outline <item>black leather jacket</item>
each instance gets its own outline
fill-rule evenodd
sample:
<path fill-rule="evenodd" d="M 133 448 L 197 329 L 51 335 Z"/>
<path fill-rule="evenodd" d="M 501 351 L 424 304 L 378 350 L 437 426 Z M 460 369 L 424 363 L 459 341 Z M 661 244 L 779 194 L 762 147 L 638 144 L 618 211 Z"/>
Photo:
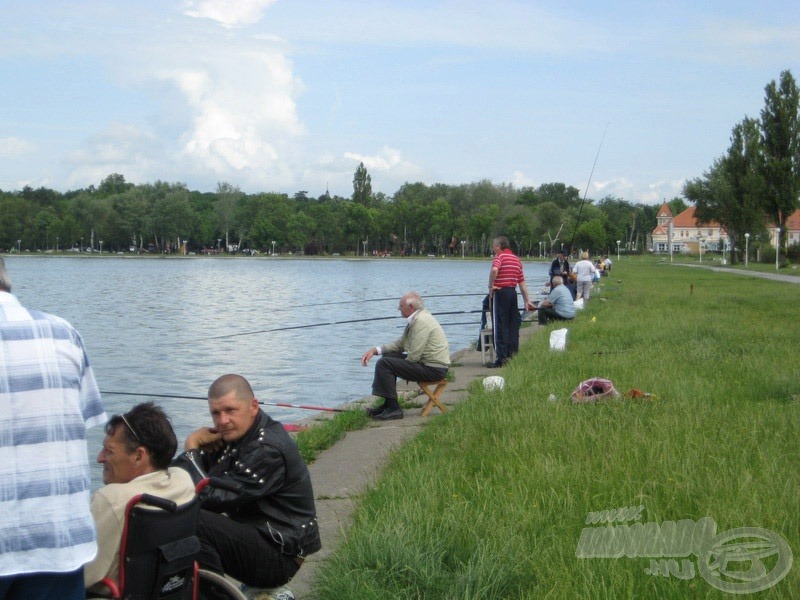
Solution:
<path fill-rule="evenodd" d="M 175 459 L 174 464 L 187 470 L 196 482 L 206 476 L 221 477 L 241 487 L 237 492 L 208 487 L 203 491 L 202 508 L 218 513 L 225 513 L 237 522 L 251 524 L 279 547 L 284 555 L 304 557 L 319 550 L 321 545 L 312 487 L 308 470 L 293 441 L 281 424 L 260 411 L 255 423 L 241 439 L 224 446 L 222 450 L 211 453 L 193 450 L 185 452 Z"/>

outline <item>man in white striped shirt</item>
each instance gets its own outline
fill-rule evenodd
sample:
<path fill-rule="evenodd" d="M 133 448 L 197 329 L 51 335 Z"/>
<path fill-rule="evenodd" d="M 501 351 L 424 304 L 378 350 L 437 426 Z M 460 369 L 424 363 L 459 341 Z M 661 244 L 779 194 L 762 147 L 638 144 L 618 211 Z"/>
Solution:
<path fill-rule="evenodd" d="M 94 557 L 97 550 L 95 529 L 90 510 L 90 479 L 85 430 L 107 421 L 98 389 L 81 337 L 69 323 L 59 317 L 24 308 L 11 293 L 11 280 L 0 257 L 0 597 L 9 600 L 32 600 L 54 598 L 76 600 L 84 599 L 83 565 Z"/>

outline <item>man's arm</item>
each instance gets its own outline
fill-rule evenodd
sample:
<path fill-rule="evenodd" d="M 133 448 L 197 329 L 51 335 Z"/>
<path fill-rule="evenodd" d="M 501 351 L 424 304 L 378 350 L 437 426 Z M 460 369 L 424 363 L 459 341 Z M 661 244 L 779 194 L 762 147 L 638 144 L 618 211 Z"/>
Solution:
<path fill-rule="evenodd" d="M 529 297 L 526 283 L 523 281 L 519 283 L 519 287 L 522 294 L 524 305 L 525 310 L 533 310 L 534 306 L 529 300 Z"/>
<path fill-rule="evenodd" d="M 115 557 L 118 553 L 123 526 L 107 498 L 100 493 L 95 493 L 91 502 L 91 512 L 96 526 L 98 551 L 94 559 L 84 566 L 84 579 L 86 587 L 94 585 L 108 575 Z"/>
<path fill-rule="evenodd" d="M 253 444 L 240 449 L 240 454 L 232 469 L 220 474 L 212 472 L 208 475 L 220 477 L 237 487 L 236 491 L 224 490 L 219 488 L 209 487 L 203 492 L 202 508 L 219 513 L 231 511 L 247 503 L 270 496 L 282 485 L 286 477 L 286 459 L 277 448 L 268 444 Z"/>

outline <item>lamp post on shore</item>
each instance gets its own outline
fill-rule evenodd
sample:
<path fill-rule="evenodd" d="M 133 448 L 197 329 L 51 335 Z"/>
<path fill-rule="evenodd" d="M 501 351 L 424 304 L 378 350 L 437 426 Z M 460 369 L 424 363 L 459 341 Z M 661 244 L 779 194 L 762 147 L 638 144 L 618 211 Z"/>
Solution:
<path fill-rule="evenodd" d="M 100 241 L 99 239 L 99 250 L 100 254 L 102 254 L 103 242 L 102 238 Z"/>
<path fill-rule="evenodd" d="M 745 257 L 745 268 L 748 268 L 749 246 L 749 241 L 750 235 L 749 233 L 745 233 L 746 246 Z"/>
<path fill-rule="evenodd" d="M 21 239 L 18 239 L 17 242 L 18 250 L 18 254 L 21 253 Z"/>
<path fill-rule="evenodd" d="M 465 257 L 465 250 L 466 240 L 462 240 L 460 241 L 462 252 L 462 259 L 466 258 Z"/>
<path fill-rule="evenodd" d="M 275 254 L 275 249 L 276 241 L 274 240 L 271 241 L 272 249 L 272 256 L 276 255 Z"/>

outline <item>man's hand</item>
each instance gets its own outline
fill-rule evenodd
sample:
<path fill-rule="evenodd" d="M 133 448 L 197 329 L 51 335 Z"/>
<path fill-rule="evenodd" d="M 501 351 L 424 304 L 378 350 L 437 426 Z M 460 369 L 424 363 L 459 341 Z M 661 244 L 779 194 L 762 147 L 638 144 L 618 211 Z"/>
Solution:
<path fill-rule="evenodd" d="M 361 358 L 361 366 L 367 366 L 367 365 L 371 358 L 377 354 L 377 350 L 374 346 L 364 353 Z"/>
<path fill-rule="evenodd" d="M 201 427 L 187 436 L 184 446 L 184 450 L 199 449 L 207 451 L 215 451 L 221 448 L 223 444 L 222 436 L 216 429 L 208 427 Z"/>

